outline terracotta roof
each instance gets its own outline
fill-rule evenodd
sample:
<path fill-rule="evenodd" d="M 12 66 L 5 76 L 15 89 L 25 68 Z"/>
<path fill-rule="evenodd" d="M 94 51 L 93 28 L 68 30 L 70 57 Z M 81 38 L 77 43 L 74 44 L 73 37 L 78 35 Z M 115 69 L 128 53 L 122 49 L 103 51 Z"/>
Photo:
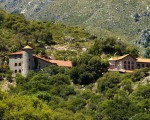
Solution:
<path fill-rule="evenodd" d="M 41 57 L 34 54 L 32 55 L 37 58 L 50 63 L 49 59 L 46 59 Z"/>
<path fill-rule="evenodd" d="M 141 58 L 137 58 L 137 62 L 150 63 L 150 59 Z"/>
<path fill-rule="evenodd" d="M 18 51 L 20 52 L 11 53 L 8 55 L 18 55 L 23 54 L 23 51 Z"/>
<path fill-rule="evenodd" d="M 52 64 L 56 64 L 58 66 L 71 67 L 72 67 L 72 62 L 70 61 L 56 60 L 52 60 L 41 57 L 34 54 L 33 55 L 33 56 L 44 61 L 48 62 Z M 18 55 L 23 54 L 23 51 L 19 51 L 21 52 L 10 53 L 9 55 Z"/>
<path fill-rule="evenodd" d="M 58 66 L 68 67 L 72 67 L 72 62 L 70 61 L 56 60 L 52 60 L 46 59 L 36 55 L 32 55 L 35 57 L 42 60 L 50 63 L 55 64 Z"/>
<path fill-rule="evenodd" d="M 115 61 L 120 60 L 130 55 L 128 54 L 125 55 L 117 57 L 113 57 L 108 60 L 111 60 Z"/>
<path fill-rule="evenodd" d="M 28 45 L 23 48 L 24 49 L 28 49 L 33 50 L 33 48 Z"/>
<path fill-rule="evenodd" d="M 58 65 L 58 66 L 71 67 L 72 67 L 72 62 L 70 61 L 57 60 L 50 60 L 51 63 L 54 63 Z"/>

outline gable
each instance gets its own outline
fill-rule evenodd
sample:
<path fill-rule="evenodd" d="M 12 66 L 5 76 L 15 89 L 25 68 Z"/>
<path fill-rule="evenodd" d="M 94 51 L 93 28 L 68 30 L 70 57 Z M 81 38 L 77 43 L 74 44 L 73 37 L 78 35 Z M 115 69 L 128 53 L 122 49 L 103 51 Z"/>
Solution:
<path fill-rule="evenodd" d="M 119 60 L 120 61 L 132 61 L 136 62 L 136 59 L 134 58 L 130 55 L 127 56 Z"/>

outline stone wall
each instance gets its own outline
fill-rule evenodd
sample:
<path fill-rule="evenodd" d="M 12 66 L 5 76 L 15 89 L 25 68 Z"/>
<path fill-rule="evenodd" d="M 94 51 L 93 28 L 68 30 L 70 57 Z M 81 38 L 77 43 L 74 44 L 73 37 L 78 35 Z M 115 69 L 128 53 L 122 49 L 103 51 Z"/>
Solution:
<path fill-rule="evenodd" d="M 9 58 L 9 64 L 10 70 L 14 71 L 12 72 L 15 73 L 21 73 L 22 71 L 22 55 L 10 55 Z"/>
<path fill-rule="evenodd" d="M 39 70 L 45 67 L 47 67 L 51 65 L 52 65 L 52 64 L 48 62 L 41 59 L 38 59 L 38 66 L 37 67 Z"/>

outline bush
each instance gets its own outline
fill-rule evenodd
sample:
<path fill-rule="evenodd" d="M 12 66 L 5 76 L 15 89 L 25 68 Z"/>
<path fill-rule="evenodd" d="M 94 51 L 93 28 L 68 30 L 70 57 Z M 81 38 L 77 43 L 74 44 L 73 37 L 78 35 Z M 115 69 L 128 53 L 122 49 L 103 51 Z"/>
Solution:
<path fill-rule="evenodd" d="M 135 70 L 132 76 L 132 81 L 134 82 L 139 81 L 143 78 L 147 76 L 148 76 L 149 72 L 148 74 L 149 69 L 147 68 L 141 68 L 143 69 L 139 69 Z"/>

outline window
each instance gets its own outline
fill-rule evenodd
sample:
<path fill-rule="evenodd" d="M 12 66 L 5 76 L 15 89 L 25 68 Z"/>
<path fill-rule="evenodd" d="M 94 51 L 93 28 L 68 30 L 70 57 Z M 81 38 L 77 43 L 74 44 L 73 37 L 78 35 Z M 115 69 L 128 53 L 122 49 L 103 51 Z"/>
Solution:
<path fill-rule="evenodd" d="M 138 68 L 140 68 L 140 64 L 138 62 L 137 67 Z"/>
<path fill-rule="evenodd" d="M 21 70 L 19 70 L 19 73 L 21 73 Z"/>
<path fill-rule="evenodd" d="M 126 61 L 124 61 L 124 64 L 126 64 Z"/>
<path fill-rule="evenodd" d="M 132 66 L 132 71 L 134 68 L 134 66 Z"/>
<path fill-rule="evenodd" d="M 17 63 L 15 63 L 15 66 L 17 66 Z"/>
<path fill-rule="evenodd" d="M 134 64 L 133 60 L 132 63 L 133 64 Z"/>
<path fill-rule="evenodd" d="M 29 60 L 30 62 L 30 59 Z"/>
<path fill-rule="evenodd" d="M 19 66 L 21 66 L 21 63 L 19 63 Z"/>
<path fill-rule="evenodd" d="M 146 66 L 147 67 L 149 67 L 148 63 Z"/>
<path fill-rule="evenodd" d="M 17 73 L 17 70 L 15 70 L 15 73 Z"/>
<path fill-rule="evenodd" d="M 128 67 L 129 71 L 130 69 L 130 64 Z"/>
<path fill-rule="evenodd" d="M 124 69 L 126 69 L 126 65 L 124 65 Z"/>
<path fill-rule="evenodd" d="M 128 61 L 128 64 L 130 64 L 130 61 Z"/>
<path fill-rule="evenodd" d="M 142 67 L 144 67 L 144 64 L 142 64 Z"/>

